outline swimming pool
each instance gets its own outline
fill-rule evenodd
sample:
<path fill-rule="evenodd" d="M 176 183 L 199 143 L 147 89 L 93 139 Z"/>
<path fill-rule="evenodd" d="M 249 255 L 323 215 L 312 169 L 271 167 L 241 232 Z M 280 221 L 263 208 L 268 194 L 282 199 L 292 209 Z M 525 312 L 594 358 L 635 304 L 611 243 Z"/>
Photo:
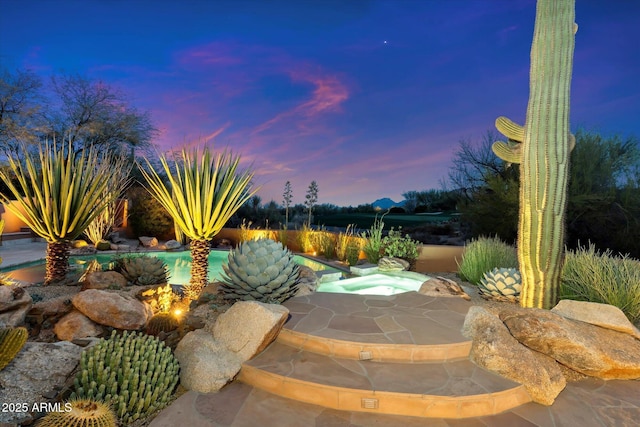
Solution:
<path fill-rule="evenodd" d="M 160 258 L 165 261 L 171 274 L 170 279 L 170 284 L 184 284 L 189 282 L 191 270 L 191 259 L 189 250 L 179 252 L 148 252 L 144 254 Z M 40 260 L 10 267 L 0 270 L 4 273 L 9 273 L 10 277 L 17 280 L 36 283 L 44 281 L 45 268 L 44 260 Z M 93 255 L 75 256 L 70 257 L 70 269 L 82 271 L 89 262 L 96 260 L 106 269 L 114 258 L 114 254 L 97 254 Z M 209 255 L 209 273 L 208 277 L 210 281 L 221 279 L 222 269 L 222 264 L 227 263 L 228 251 L 212 250 Z M 296 254 L 293 258 L 298 264 L 307 266 L 316 271 L 326 271 L 337 272 L 341 271 L 324 264 Z M 132 254 L 132 256 L 143 255 L 142 253 Z"/>
<path fill-rule="evenodd" d="M 363 276 L 343 279 L 342 271 L 322 263 L 296 254 L 293 259 L 299 264 L 307 266 L 317 272 L 321 272 L 321 277 L 317 292 L 344 293 L 367 295 L 393 295 L 404 292 L 417 291 L 428 276 L 413 272 L 374 273 Z M 181 285 L 189 282 L 191 270 L 191 258 L 188 250 L 179 252 L 149 252 L 145 254 L 163 259 L 169 268 L 171 275 L 169 280 L 171 284 Z M 11 278 L 21 281 L 36 283 L 44 281 L 45 268 L 43 260 L 8 267 L 0 270 L 4 273 L 8 273 Z M 82 271 L 92 260 L 96 260 L 107 269 L 114 258 L 114 254 L 94 254 L 96 255 L 74 256 L 70 258 L 70 266 L 72 270 Z M 220 280 L 223 272 L 222 264 L 227 262 L 228 251 L 212 250 L 209 256 L 209 281 Z M 144 253 L 134 253 L 133 257 Z M 341 280 L 333 280 L 337 276 Z"/>

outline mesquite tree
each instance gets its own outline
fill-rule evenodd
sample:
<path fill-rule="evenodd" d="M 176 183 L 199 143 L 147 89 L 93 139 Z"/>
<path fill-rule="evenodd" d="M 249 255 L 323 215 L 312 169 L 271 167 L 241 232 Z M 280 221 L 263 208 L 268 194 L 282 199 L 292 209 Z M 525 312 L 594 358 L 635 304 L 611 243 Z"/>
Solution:
<path fill-rule="evenodd" d="M 565 216 L 567 201 L 570 153 L 575 144 L 575 138 L 569 131 L 570 90 L 576 27 L 575 21 L 575 0 L 538 0 L 533 41 L 531 50 L 530 93 L 524 127 L 502 116 L 496 120 L 496 128 L 508 138 L 508 142 L 496 142 L 493 146 L 494 153 L 508 163 L 520 163 L 520 173 L 518 243 L 518 256 L 523 282 L 520 302 L 523 307 L 552 308 L 557 302 L 564 254 Z"/>

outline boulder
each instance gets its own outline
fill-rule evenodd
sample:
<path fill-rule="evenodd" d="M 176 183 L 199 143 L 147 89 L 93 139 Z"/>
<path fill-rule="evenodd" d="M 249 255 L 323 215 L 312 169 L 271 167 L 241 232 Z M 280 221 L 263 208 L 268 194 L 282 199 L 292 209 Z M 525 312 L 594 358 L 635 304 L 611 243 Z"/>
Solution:
<path fill-rule="evenodd" d="M 277 336 L 288 317 L 289 311 L 286 307 L 278 304 L 269 304 L 253 301 L 241 301 L 236 303 L 227 311 L 219 316 L 215 322 L 206 324 L 205 329 L 213 333 L 214 337 L 231 351 L 236 353 L 242 362 L 249 360 L 266 348 Z"/>
<path fill-rule="evenodd" d="M 387 272 L 394 271 L 405 271 L 410 269 L 410 263 L 404 259 L 392 257 L 381 257 L 378 262 L 378 267 L 379 271 Z"/>
<path fill-rule="evenodd" d="M 507 328 L 498 317 L 479 306 L 473 306 L 468 311 L 462 330 L 463 335 L 472 340 L 470 359 L 478 365 L 514 381 L 523 384 L 533 401 L 547 406 L 552 404 L 560 392 L 564 389 L 566 382 L 560 367 L 554 359 L 532 350 L 519 343 L 509 332 Z"/>
<path fill-rule="evenodd" d="M 302 296 L 309 295 L 315 292 L 318 286 L 319 279 L 314 270 L 307 266 L 301 265 L 299 269 L 300 272 L 297 284 L 298 289 L 295 296 Z"/>
<path fill-rule="evenodd" d="M 182 249 L 182 247 L 181 243 L 176 240 L 168 240 L 165 244 L 164 246 L 167 251 L 176 251 Z"/>
<path fill-rule="evenodd" d="M 633 325 L 619 308 L 612 305 L 592 302 L 570 300 L 566 299 L 559 302 L 551 311 L 566 318 L 580 321 L 631 335 L 640 340 L 640 330 Z"/>
<path fill-rule="evenodd" d="M 145 247 L 149 248 L 158 246 L 158 241 L 156 237 L 141 236 L 140 235 L 139 240 L 143 247 Z"/>
<path fill-rule="evenodd" d="M 109 289 L 124 289 L 127 285 L 127 279 L 121 274 L 115 271 L 95 271 L 86 275 L 82 288 L 83 290 L 88 289 L 96 289 L 100 290 Z"/>
<path fill-rule="evenodd" d="M 125 241 L 125 239 L 121 237 L 119 233 L 117 232 L 113 232 L 109 234 L 108 239 L 109 240 L 114 243 L 117 244 L 126 242 Z"/>
<path fill-rule="evenodd" d="M 59 340 L 66 341 L 72 341 L 78 339 L 90 337 L 96 337 L 100 335 L 104 332 L 104 329 L 77 310 L 73 310 L 61 318 L 54 326 L 54 332 Z"/>
<path fill-rule="evenodd" d="M 110 326 L 118 329 L 137 330 L 145 326 L 149 318 L 152 317 L 153 313 L 150 307 L 131 296 L 123 296 L 116 293 L 100 290 L 90 289 L 79 293 L 73 297 L 72 302 L 73 306 L 83 314 L 98 324 Z"/>
<path fill-rule="evenodd" d="M 499 316 L 514 337 L 523 344 L 532 349 L 549 356 L 566 366 L 585 375 L 606 379 L 640 379 L 640 341 L 628 334 L 604 328 L 579 321 L 568 319 L 550 311 L 539 309 L 526 309 L 513 307 L 500 309 Z"/>
<path fill-rule="evenodd" d="M 422 284 L 418 292 L 419 293 L 428 296 L 440 296 L 449 297 L 453 296 L 460 297 L 466 300 L 470 300 L 470 296 L 462 289 L 462 287 L 452 280 L 438 276 L 435 278 L 430 278 Z"/>
<path fill-rule="evenodd" d="M 227 349 L 224 344 L 214 339 L 210 332 L 200 329 L 188 333 L 179 343 L 176 348 L 174 354 L 180 365 L 180 384 L 187 389 L 203 393 L 215 392 L 234 379 L 241 368 L 241 361 L 237 354 Z"/>
<path fill-rule="evenodd" d="M 15 327 L 23 324 L 27 313 L 30 309 L 32 305 L 32 298 L 22 287 L 15 285 L 0 285 L 0 328 L 5 327 Z"/>
<path fill-rule="evenodd" d="M 45 396 L 60 388 L 78 365 L 83 348 L 79 346 L 66 341 L 53 343 L 27 342 L 12 362 L 0 372 L 0 402 L 27 403 L 30 410 L 34 403 L 40 403 L 49 401 Z M 30 415 L 24 412 L 16 411 L 0 411 L 0 423 L 12 423 L 16 424 L 30 419 Z"/>

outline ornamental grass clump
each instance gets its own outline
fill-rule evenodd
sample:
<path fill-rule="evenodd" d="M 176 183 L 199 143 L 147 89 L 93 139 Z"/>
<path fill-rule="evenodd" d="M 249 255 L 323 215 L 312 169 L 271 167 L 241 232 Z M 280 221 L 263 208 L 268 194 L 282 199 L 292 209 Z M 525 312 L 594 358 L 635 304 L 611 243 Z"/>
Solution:
<path fill-rule="evenodd" d="M 560 298 L 609 304 L 617 307 L 624 312 L 631 322 L 640 322 L 640 261 L 628 257 L 628 255 L 614 256 L 610 250 L 600 253 L 596 250 L 595 246 L 590 243 L 587 248 L 579 246 L 576 250 L 567 252 L 562 272 Z"/>
<path fill-rule="evenodd" d="M 496 237 L 482 237 L 473 240 L 466 247 L 461 262 L 458 263 L 458 274 L 461 279 L 477 285 L 481 282 L 484 274 L 496 268 L 518 268 L 518 263 L 516 249 L 512 246 L 507 244 Z"/>
<path fill-rule="evenodd" d="M 383 245 L 383 234 L 384 224 L 383 220 L 385 213 L 380 218 L 376 217 L 371 228 L 361 233 L 361 237 L 365 240 L 362 249 L 368 262 L 375 264 L 377 264 L 382 255 Z"/>

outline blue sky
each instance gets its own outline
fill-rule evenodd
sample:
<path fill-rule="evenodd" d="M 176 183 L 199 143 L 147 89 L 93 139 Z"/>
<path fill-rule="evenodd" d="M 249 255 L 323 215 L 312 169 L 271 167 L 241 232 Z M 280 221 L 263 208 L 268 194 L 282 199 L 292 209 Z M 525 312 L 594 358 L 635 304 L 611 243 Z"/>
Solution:
<path fill-rule="evenodd" d="M 293 203 L 302 203 L 310 181 L 317 180 L 320 204 L 355 205 L 386 196 L 398 201 L 405 191 L 439 188 L 451 164 L 451 157 L 461 138 L 478 142 L 501 114 L 523 123 L 528 98 L 529 58 L 535 14 L 534 0 L 448 0 L 340 1 L 282 0 L 256 1 L 156 0 L 0 0 L 0 65 L 10 69 L 31 69 L 45 78 L 53 73 L 77 73 L 105 82 L 127 93 L 133 106 L 148 111 L 161 133 L 154 143 L 162 150 L 209 141 L 218 149 L 229 147 L 254 167 L 263 202 L 281 202 L 285 181 L 292 181 Z M 578 24 L 572 88 L 571 125 L 610 134 L 640 135 L 640 4 L 637 0 L 577 0 L 576 19 Z"/>

